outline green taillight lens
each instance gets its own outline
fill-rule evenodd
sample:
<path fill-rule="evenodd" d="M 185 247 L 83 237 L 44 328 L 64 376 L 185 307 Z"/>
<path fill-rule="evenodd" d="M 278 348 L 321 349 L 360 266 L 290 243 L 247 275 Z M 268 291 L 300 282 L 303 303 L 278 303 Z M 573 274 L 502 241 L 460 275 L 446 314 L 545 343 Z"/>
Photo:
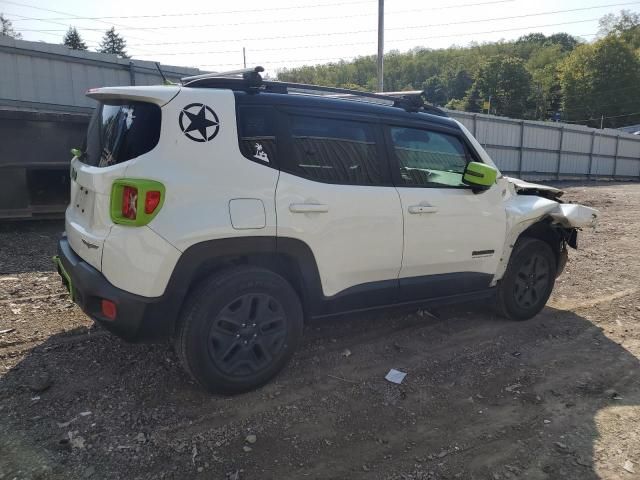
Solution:
<path fill-rule="evenodd" d="M 112 221 L 117 224 L 132 226 L 142 226 L 147 224 L 155 217 L 162 207 L 165 196 L 165 189 L 164 185 L 156 181 L 144 179 L 119 179 L 114 181 L 111 192 L 110 207 L 110 213 Z"/>

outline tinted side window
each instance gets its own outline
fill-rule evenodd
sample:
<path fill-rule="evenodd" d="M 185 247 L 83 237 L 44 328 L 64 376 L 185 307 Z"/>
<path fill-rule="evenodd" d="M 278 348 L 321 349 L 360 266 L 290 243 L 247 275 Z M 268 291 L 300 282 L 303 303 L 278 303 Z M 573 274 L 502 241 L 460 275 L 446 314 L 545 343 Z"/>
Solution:
<path fill-rule="evenodd" d="M 382 161 L 379 157 L 373 127 L 367 123 L 345 120 L 299 116 L 291 116 L 291 130 L 293 149 L 294 173 L 312 180 L 329 183 L 359 185 L 379 185 L 383 184 Z"/>
<path fill-rule="evenodd" d="M 390 131 L 394 151 L 400 170 L 400 174 L 403 184 L 413 186 L 435 186 L 439 185 L 454 186 L 463 186 L 462 179 L 465 168 L 470 159 L 466 148 L 460 139 L 455 136 L 439 132 L 403 127 L 391 127 Z"/>
<path fill-rule="evenodd" d="M 276 125 L 275 111 L 269 107 L 243 106 L 238 109 L 239 120 L 238 124 L 239 128 L 239 143 L 242 154 L 247 158 L 251 160 L 267 164 L 273 164 L 277 158 Z"/>

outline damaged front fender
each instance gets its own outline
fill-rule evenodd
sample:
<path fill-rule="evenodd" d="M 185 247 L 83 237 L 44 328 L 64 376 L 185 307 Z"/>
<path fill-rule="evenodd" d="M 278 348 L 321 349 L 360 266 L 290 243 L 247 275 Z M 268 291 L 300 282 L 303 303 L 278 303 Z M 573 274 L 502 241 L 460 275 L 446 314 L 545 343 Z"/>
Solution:
<path fill-rule="evenodd" d="M 598 210 L 578 204 L 558 204 L 549 214 L 553 221 L 567 228 L 596 228 L 598 217 Z"/>
<path fill-rule="evenodd" d="M 558 272 L 562 271 L 566 258 L 566 245 L 577 248 L 577 230 L 584 228 L 593 228 L 597 225 L 598 211 L 592 208 L 580 205 L 561 203 L 560 197 L 563 192 L 558 189 L 530 183 L 509 178 L 504 178 L 508 192 L 505 196 L 505 205 L 507 228 L 503 252 L 492 284 L 496 283 L 504 275 L 512 251 L 519 237 L 527 230 L 533 228 L 539 224 L 546 224 L 556 232 L 554 238 L 559 238 L 559 259 Z"/>

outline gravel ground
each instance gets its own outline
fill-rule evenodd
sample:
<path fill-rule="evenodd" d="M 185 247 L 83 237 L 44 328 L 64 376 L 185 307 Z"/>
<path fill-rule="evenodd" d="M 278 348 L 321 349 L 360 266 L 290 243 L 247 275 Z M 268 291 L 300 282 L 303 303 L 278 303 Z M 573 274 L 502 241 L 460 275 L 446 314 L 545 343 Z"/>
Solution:
<path fill-rule="evenodd" d="M 536 319 L 521 323 L 505 321 L 481 306 L 468 305 L 430 311 L 402 310 L 350 316 L 309 324 L 300 352 L 276 380 L 258 391 L 233 397 L 212 396 L 202 392 L 184 375 L 169 345 L 130 345 L 94 326 L 67 298 L 50 261 L 63 222 L 0 224 L 0 479 L 52 478 L 57 479 L 296 479 L 300 478 L 445 479 L 640 479 L 640 262 L 637 255 L 640 236 L 640 184 L 607 184 L 594 186 L 568 186 L 566 199 L 597 207 L 603 215 L 597 232 L 584 232 L 547 308 Z M 383 379 L 391 367 L 409 373 L 401 386 Z"/>

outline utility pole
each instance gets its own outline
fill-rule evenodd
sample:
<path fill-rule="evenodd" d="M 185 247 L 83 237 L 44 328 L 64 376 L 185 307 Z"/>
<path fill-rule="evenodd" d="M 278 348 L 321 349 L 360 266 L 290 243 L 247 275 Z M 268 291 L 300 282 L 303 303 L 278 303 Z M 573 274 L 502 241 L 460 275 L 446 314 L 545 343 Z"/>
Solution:
<path fill-rule="evenodd" d="M 384 92 L 384 83 L 383 79 L 384 71 L 383 59 L 384 51 L 384 0 L 379 0 L 378 21 L 378 43 L 377 68 L 378 92 Z"/>
<path fill-rule="evenodd" d="M 601 118 L 600 125 L 600 129 L 604 129 L 603 128 L 604 115 L 602 113 Z"/>
<path fill-rule="evenodd" d="M 244 46 L 242 50 L 243 54 L 243 63 L 245 70 L 246 68 L 246 50 Z"/>

